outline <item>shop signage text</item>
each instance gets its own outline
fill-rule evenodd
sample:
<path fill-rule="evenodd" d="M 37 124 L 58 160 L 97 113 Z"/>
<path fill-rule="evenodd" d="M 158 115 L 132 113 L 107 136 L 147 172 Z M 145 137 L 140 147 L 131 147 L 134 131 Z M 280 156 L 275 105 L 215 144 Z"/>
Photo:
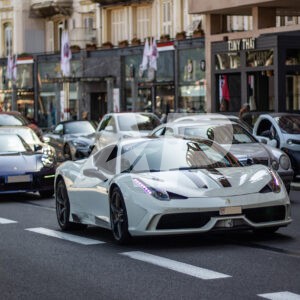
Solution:
<path fill-rule="evenodd" d="M 243 38 L 245 39 L 240 39 L 232 40 L 228 41 L 228 51 L 237 51 L 244 50 L 255 49 L 255 39 L 253 38 Z"/>

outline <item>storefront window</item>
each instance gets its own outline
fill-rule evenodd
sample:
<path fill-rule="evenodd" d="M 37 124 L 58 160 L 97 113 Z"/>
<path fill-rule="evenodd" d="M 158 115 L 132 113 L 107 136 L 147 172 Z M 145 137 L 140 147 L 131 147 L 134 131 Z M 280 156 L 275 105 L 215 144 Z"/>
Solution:
<path fill-rule="evenodd" d="M 263 111 L 274 111 L 274 101 L 275 97 L 274 92 L 274 80 L 273 71 L 265 71 L 263 72 L 258 72 L 248 73 L 247 76 L 248 87 L 247 90 L 247 98 L 248 96 L 247 102 L 250 106 L 250 110 Z"/>
<path fill-rule="evenodd" d="M 216 80 L 217 102 L 216 100 L 217 105 L 216 110 L 220 112 L 237 112 L 240 110 L 242 101 L 241 96 L 241 78 L 240 74 L 221 74 L 217 76 Z"/>
<path fill-rule="evenodd" d="M 205 78 L 205 65 L 204 48 L 194 48 L 196 49 L 180 50 L 179 55 L 179 95 L 178 112 L 204 112 L 205 110 L 206 85 Z"/>
<path fill-rule="evenodd" d="M 300 50 L 298 49 L 288 49 L 286 53 L 286 65 L 300 65 Z"/>
<path fill-rule="evenodd" d="M 239 68 L 241 66 L 240 57 L 240 53 L 238 52 L 232 52 L 228 53 L 221 53 L 216 55 L 215 57 L 215 61 L 216 63 L 215 68 L 216 70 L 235 69 Z"/>
<path fill-rule="evenodd" d="M 300 75 L 296 74 L 287 74 L 286 77 L 286 110 L 289 111 L 299 111 L 300 109 Z"/>
<path fill-rule="evenodd" d="M 250 51 L 246 52 L 246 63 L 247 67 L 269 66 L 273 65 L 273 50 L 265 50 L 261 51 Z"/>

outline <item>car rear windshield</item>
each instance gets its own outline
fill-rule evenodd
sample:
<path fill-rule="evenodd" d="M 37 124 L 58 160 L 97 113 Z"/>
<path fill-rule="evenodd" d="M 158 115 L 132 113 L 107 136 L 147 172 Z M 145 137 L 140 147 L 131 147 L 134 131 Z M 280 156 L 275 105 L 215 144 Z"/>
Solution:
<path fill-rule="evenodd" d="M 67 123 L 65 125 L 65 133 L 68 134 L 78 134 L 76 133 L 90 134 L 95 132 L 95 129 L 93 125 L 88 121 L 75 121 L 77 122 L 73 122 Z"/>
<path fill-rule="evenodd" d="M 299 116 L 287 115 L 289 116 L 285 116 L 277 117 L 276 120 L 280 128 L 283 133 L 292 134 L 300 134 L 300 116 Z"/>
<path fill-rule="evenodd" d="M 159 119 L 154 116 L 145 114 L 136 114 L 130 115 L 124 114 L 126 115 L 120 115 L 117 117 L 120 130 L 121 131 L 151 131 L 160 124 L 160 123 Z"/>
<path fill-rule="evenodd" d="M 206 125 L 200 124 L 196 126 L 183 126 L 179 128 L 179 134 L 181 135 L 195 137 L 203 138 L 212 140 L 220 144 L 236 144 L 253 143 L 257 143 L 256 139 L 241 126 L 237 124 L 217 125 Z"/>
<path fill-rule="evenodd" d="M 14 125 L 12 126 L 19 125 L 27 125 L 30 123 L 20 115 L 14 115 L 4 114 L 0 114 L 0 124 L 1 126 L 6 125 Z"/>
<path fill-rule="evenodd" d="M 10 135 L 4 134 L 6 135 L 0 135 L 0 153 L 14 152 L 31 152 L 31 148 L 19 137 L 16 135 Z"/>

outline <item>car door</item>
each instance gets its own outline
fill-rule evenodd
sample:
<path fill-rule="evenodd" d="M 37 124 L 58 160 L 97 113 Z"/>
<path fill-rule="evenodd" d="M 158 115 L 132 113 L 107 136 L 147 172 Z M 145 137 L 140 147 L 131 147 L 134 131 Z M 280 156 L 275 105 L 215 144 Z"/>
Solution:
<path fill-rule="evenodd" d="M 76 180 L 72 186 L 69 189 L 70 198 L 72 198 L 72 211 L 82 220 L 91 224 L 96 224 L 103 227 L 110 228 L 110 213 L 108 191 L 109 185 L 111 180 L 115 174 L 116 170 L 117 146 L 115 145 L 111 145 L 102 149 L 91 155 L 87 161 L 83 166 Z"/>

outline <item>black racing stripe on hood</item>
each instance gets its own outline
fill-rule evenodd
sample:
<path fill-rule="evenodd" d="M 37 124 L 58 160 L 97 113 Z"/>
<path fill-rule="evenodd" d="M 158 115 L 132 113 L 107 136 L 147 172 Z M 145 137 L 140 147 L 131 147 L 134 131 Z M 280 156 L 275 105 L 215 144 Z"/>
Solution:
<path fill-rule="evenodd" d="M 208 169 L 209 175 L 211 177 L 216 180 L 224 187 L 231 187 L 231 185 L 227 178 L 221 173 L 216 169 L 212 168 L 213 169 Z"/>
<path fill-rule="evenodd" d="M 207 187 L 204 182 L 200 179 L 201 178 L 194 173 L 195 172 L 190 171 L 186 170 L 188 171 L 184 171 L 183 174 L 187 176 L 198 188 L 207 188 Z"/>

